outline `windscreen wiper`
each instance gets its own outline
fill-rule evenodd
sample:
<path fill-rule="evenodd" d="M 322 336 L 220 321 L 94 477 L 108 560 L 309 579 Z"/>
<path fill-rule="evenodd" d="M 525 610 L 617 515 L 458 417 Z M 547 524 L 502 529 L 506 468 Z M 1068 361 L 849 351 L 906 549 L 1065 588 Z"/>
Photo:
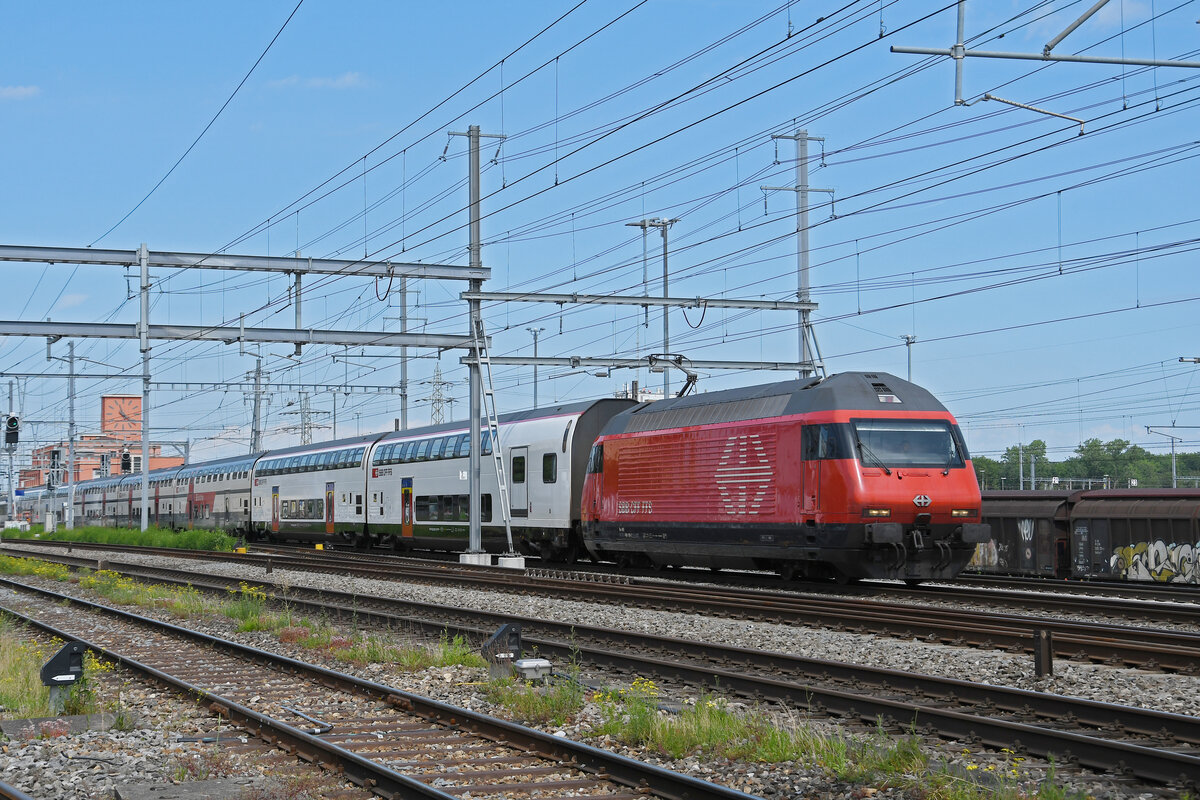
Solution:
<path fill-rule="evenodd" d="M 873 451 L 870 447 L 863 443 L 861 439 L 856 437 L 856 444 L 860 454 L 860 458 L 870 458 L 875 464 L 883 469 L 887 475 L 891 476 L 891 471 L 886 465 Z"/>

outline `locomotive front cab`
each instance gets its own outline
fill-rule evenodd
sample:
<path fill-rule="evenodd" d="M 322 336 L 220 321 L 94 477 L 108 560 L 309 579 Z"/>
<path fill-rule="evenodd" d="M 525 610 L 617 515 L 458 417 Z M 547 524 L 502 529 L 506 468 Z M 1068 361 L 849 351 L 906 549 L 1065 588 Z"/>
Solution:
<path fill-rule="evenodd" d="M 980 523 L 980 495 L 961 433 L 952 419 L 905 416 L 853 417 L 846 422 L 806 427 L 804 447 L 807 455 L 818 460 L 835 458 L 848 472 L 829 469 L 821 473 L 818 489 L 824 523 L 845 525 L 849 550 L 858 551 L 859 558 L 837 566 L 847 577 L 898 578 L 913 580 L 954 577 L 969 560 L 976 543 L 989 540 L 989 527 Z M 829 513 L 829 509 L 842 509 L 842 514 Z"/>

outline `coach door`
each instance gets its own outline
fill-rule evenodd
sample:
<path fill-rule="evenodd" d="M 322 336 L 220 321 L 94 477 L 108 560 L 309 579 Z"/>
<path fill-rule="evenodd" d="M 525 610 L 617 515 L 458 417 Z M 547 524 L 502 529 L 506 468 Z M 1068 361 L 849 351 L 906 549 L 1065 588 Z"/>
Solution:
<path fill-rule="evenodd" d="M 273 486 L 271 491 L 272 497 L 271 526 L 271 531 L 278 534 L 279 528 L 279 516 L 280 512 L 279 503 L 279 486 Z"/>
<path fill-rule="evenodd" d="M 189 477 L 188 481 L 187 500 L 186 512 L 187 516 L 187 526 L 189 530 L 193 527 L 194 511 L 194 504 L 195 492 L 194 485 L 195 481 L 194 477 Z"/>
<path fill-rule="evenodd" d="M 413 516 L 414 510 L 413 477 L 403 477 L 401 480 L 401 510 L 402 538 L 413 538 Z"/>
<path fill-rule="evenodd" d="M 515 447 L 510 450 L 510 468 L 508 473 L 510 496 L 511 517 L 528 517 L 528 485 L 527 481 L 528 453 L 528 447 Z"/>
<path fill-rule="evenodd" d="M 325 530 L 326 534 L 333 534 L 335 529 L 334 512 L 334 482 L 327 482 L 325 486 Z"/>

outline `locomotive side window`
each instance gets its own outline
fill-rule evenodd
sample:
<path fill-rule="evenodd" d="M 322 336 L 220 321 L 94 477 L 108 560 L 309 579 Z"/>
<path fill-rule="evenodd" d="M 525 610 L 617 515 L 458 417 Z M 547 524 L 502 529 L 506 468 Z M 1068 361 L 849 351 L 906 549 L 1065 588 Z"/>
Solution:
<path fill-rule="evenodd" d="M 542 467 L 542 482 L 548 484 L 557 482 L 557 455 L 552 453 L 543 454 Z"/>
<path fill-rule="evenodd" d="M 526 460 L 524 456 L 516 456 L 512 458 L 512 468 L 513 482 L 519 484 L 525 482 L 526 475 L 525 472 Z"/>
<path fill-rule="evenodd" d="M 802 452 L 804 460 L 835 459 L 852 458 L 850 427 L 843 423 L 832 423 L 830 424 L 806 425 L 802 432 Z"/>
<path fill-rule="evenodd" d="M 597 444 L 592 447 L 589 456 L 586 470 L 588 474 L 592 474 L 601 473 L 603 469 L 603 444 Z"/>

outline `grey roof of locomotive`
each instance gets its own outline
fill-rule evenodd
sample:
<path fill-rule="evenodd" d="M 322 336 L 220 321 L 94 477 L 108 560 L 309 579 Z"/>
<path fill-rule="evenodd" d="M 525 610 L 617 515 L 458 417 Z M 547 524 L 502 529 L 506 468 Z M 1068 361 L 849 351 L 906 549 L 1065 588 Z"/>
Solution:
<path fill-rule="evenodd" d="M 640 404 L 614 417 L 601 435 L 668 429 L 692 425 L 723 423 L 842 409 L 944 412 L 946 408 L 926 389 L 887 373 L 877 372 L 848 372 L 832 375 L 824 379 L 794 380 L 725 390 Z M 894 396 L 899 402 L 885 402 L 880 399 L 885 396 Z"/>

